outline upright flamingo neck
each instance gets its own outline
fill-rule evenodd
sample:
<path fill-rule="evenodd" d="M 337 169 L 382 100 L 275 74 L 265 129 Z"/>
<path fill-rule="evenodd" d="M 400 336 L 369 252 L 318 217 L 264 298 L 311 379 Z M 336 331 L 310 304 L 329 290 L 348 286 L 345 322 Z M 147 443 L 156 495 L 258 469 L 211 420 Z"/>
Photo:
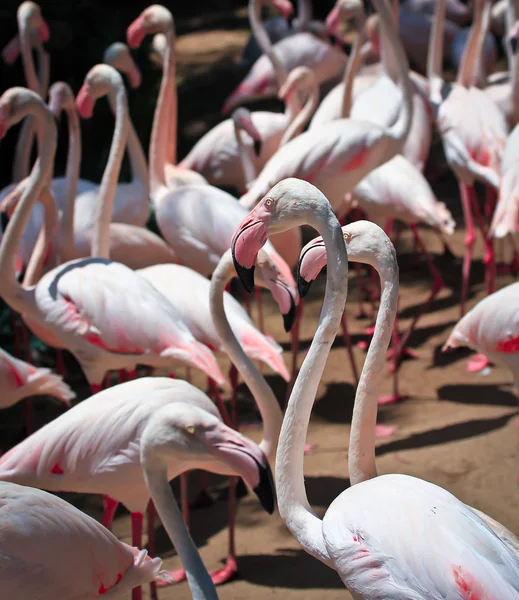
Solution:
<path fill-rule="evenodd" d="M 434 104 L 438 105 L 442 102 L 441 93 L 441 88 L 443 80 L 443 40 L 445 13 L 445 0 L 437 0 L 433 24 L 431 31 L 429 42 L 427 62 L 427 76 L 429 80 L 430 90 L 430 99 Z"/>
<path fill-rule="evenodd" d="M 129 118 L 128 129 L 127 148 L 129 157 L 132 176 L 132 183 L 138 184 L 147 189 L 149 188 L 148 176 L 149 177 L 146 157 L 136 131 L 130 117 Z"/>
<path fill-rule="evenodd" d="M 322 522 L 311 509 L 306 494 L 304 480 L 304 448 L 309 420 L 313 404 L 331 346 L 338 330 L 347 294 L 347 255 L 341 228 L 329 205 L 325 213 L 314 210 L 308 212 L 306 223 L 317 229 L 322 236 L 327 251 L 328 261 L 326 293 L 316 332 L 307 355 L 302 365 L 289 399 L 281 430 L 276 458 L 276 484 L 279 512 L 292 533 L 307 552 L 328 565 L 330 560 L 324 541 L 321 528 Z"/>
<path fill-rule="evenodd" d="M 365 19 L 363 14 L 357 21 L 357 35 L 350 56 L 349 56 L 343 79 L 344 85 L 341 114 L 341 118 L 349 118 L 352 105 L 354 79 L 363 60 L 362 52 L 361 51 L 366 37 L 365 28 Z"/>
<path fill-rule="evenodd" d="M 474 7 L 474 19 L 471 27 L 469 36 L 465 45 L 457 78 L 457 83 L 465 87 L 470 87 L 473 83 L 474 73 L 480 59 L 480 55 L 483 45 L 481 37 L 485 35 L 483 14 L 484 6 L 483 0 L 476 0 Z"/>
<path fill-rule="evenodd" d="M 197 549 L 188 531 L 169 484 L 167 470 L 164 465 L 149 467 L 144 460 L 144 472 L 147 485 L 160 518 L 180 558 L 186 574 L 193 600 L 219 600 L 213 583 L 204 565 Z"/>
<path fill-rule="evenodd" d="M 314 81 L 303 107 L 297 115 L 295 115 L 284 132 L 278 147 L 281 147 L 287 143 L 299 134 L 305 128 L 318 105 L 319 101 L 319 93 L 316 82 Z M 289 96 L 297 96 L 297 94 L 292 94 Z"/>
<path fill-rule="evenodd" d="M 396 57 L 392 45 L 385 35 L 381 37 L 381 60 L 384 70 L 391 79 L 396 82 L 399 76 L 399 70 Z M 391 0 L 391 8 L 392 20 L 395 30 L 398 36 L 399 24 L 399 0 Z"/>
<path fill-rule="evenodd" d="M 98 204 L 96 214 L 96 220 L 93 232 L 91 250 L 92 257 L 108 259 L 110 246 L 109 233 L 113 204 L 120 170 L 127 140 L 129 125 L 127 98 L 123 83 L 114 87 L 109 93 L 109 99 L 111 106 L 115 106 L 115 128 L 107 164 L 104 171 L 98 195 Z"/>
<path fill-rule="evenodd" d="M 175 82 L 175 65 L 174 44 L 175 36 L 173 28 L 165 32 L 166 42 L 163 64 L 163 73 L 155 111 L 151 135 L 149 156 L 150 178 L 150 189 L 153 194 L 161 185 L 165 185 L 165 169 L 168 153 L 168 141 L 173 138 L 173 146 L 169 150 L 172 155 L 169 159 L 176 164 L 176 139 L 177 117 L 177 100 Z"/>
<path fill-rule="evenodd" d="M 19 312 L 30 313 L 34 311 L 34 305 L 17 279 L 14 265 L 16 254 L 29 219 L 30 213 L 43 187 L 52 174 L 57 142 L 57 131 L 52 115 L 43 103 L 33 100 L 30 102 L 26 102 L 20 112 L 24 111 L 23 116 L 32 115 L 43 122 L 43 140 L 38 161 L 34 165 L 29 180 L 14 214 L 10 220 L 4 237 L 0 246 L 0 292 L 2 296 L 11 307 Z M 20 94 L 25 91 L 20 87 Z"/>
<path fill-rule="evenodd" d="M 274 457 L 282 421 L 282 415 L 281 410 L 272 390 L 251 359 L 247 356 L 233 333 L 225 312 L 224 303 L 225 286 L 236 274 L 233 266 L 230 249 L 223 256 L 212 275 L 210 291 L 210 307 L 213 324 L 229 358 L 236 367 L 253 395 L 259 408 L 264 426 L 263 438 L 259 446 L 270 459 Z"/>
<path fill-rule="evenodd" d="M 81 158 L 81 132 L 78 114 L 75 105 L 73 103 L 65 109 L 67 117 L 68 131 L 68 150 L 65 177 L 66 182 L 65 199 L 62 218 L 62 234 L 60 246 L 61 258 L 63 262 L 69 260 L 75 255 L 74 234 L 74 224 L 75 202 L 77 195 L 77 188 L 80 170 Z"/>
<path fill-rule="evenodd" d="M 254 181 L 257 175 L 255 167 L 252 160 L 251 151 L 250 147 L 246 145 L 243 141 L 240 129 L 240 127 L 234 122 L 235 135 L 239 152 L 239 158 L 245 183 L 245 190 Z"/>
<path fill-rule="evenodd" d="M 381 285 L 381 298 L 372 341 L 371 341 L 357 389 L 352 420 L 348 456 L 348 462 L 351 486 L 377 476 L 375 458 L 375 438 L 378 398 L 381 380 L 383 376 L 386 353 L 390 341 L 397 310 L 399 289 L 398 280 L 398 268 L 395 252 L 391 242 L 387 240 L 389 255 L 392 260 L 384 261 L 377 260 L 373 265 L 379 273 Z"/>
<path fill-rule="evenodd" d="M 311 0 L 298 0 L 297 7 L 298 25 L 300 30 L 306 30 L 311 22 L 313 14 L 312 13 L 312 7 Z"/>

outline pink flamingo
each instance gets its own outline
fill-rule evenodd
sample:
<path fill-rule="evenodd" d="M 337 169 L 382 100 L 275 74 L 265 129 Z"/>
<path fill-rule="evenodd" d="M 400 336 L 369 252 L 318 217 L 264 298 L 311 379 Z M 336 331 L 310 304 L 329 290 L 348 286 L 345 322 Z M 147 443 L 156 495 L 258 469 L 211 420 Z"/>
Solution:
<path fill-rule="evenodd" d="M 410 128 L 412 117 L 412 95 L 408 72 L 408 63 L 395 31 L 390 11 L 384 2 L 377 2 L 382 28 L 398 58 L 398 65 L 404 100 L 400 115 L 394 124 L 386 128 L 368 122 L 351 119 L 341 119 L 328 123 L 317 129 L 305 132 L 278 150 L 267 163 L 251 188 L 241 199 L 240 203 L 249 209 L 277 182 L 288 176 L 295 176 L 312 182 L 326 193 L 336 210 L 341 205 L 347 192 L 351 191 L 366 174 L 401 151 Z M 352 72 L 348 86 L 350 91 L 354 74 Z"/>
<path fill-rule="evenodd" d="M 169 137 L 176 145 L 176 91 L 174 79 L 175 64 L 173 48 L 174 42 L 174 22 L 171 14 L 164 6 L 154 5 L 144 10 L 138 18 L 128 27 L 127 34 L 129 46 L 134 48 L 139 46 L 147 34 L 164 33 L 167 39 L 163 76 L 153 123 L 150 147 L 150 190 L 158 225 L 163 236 L 174 251 L 181 263 L 207 276 L 212 273 L 223 253 L 229 248 L 233 230 L 248 212 L 233 196 L 210 185 L 197 173 L 175 166 L 176 146 L 173 153 L 172 164 L 166 164 Z M 295 288 L 295 282 L 288 266 L 270 244 L 266 250 L 279 269 Z"/>
<path fill-rule="evenodd" d="M 519 283 L 514 283 L 486 297 L 474 307 L 456 324 L 442 350 L 466 346 L 478 350 L 481 354 L 474 355 L 468 363 L 467 370 L 474 372 L 480 370 L 489 365 L 491 361 L 504 364 L 511 370 L 515 386 L 519 392 L 519 331 L 517 311 L 517 301 L 519 297 Z"/>
<path fill-rule="evenodd" d="M 339 495 L 320 519 L 310 507 L 304 487 L 303 449 L 312 407 L 332 342 L 338 330 L 347 294 L 347 254 L 342 230 L 326 197 L 314 186 L 296 179 L 287 179 L 277 184 L 259 203 L 237 230 L 233 239 L 234 258 L 241 272 L 247 272 L 270 231 L 280 231 L 303 222 L 310 224 L 322 235 L 328 257 L 327 286 L 319 325 L 290 397 L 279 440 L 276 462 L 276 480 L 280 515 L 305 551 L 337 572 L 356 600 L 412 597 L 416 599 L 477 597 L 513 600 L 519 593 L 519 556 L 475 511 L 442 488 L 417 478 L 401 474 L 377 476 L 374 445 L 377 411 L 377 394 L 397 307 L 398 291 L 398 272 L 394 249 L 391 244 L 382 245 L 372 235 L 366 242 L 382 256 L 392 257 L 393 273 L 384 286 L 379 314 L 383 320 L 372 343 L 376 349 L 369 364 L 365 364 L 357 391 L 348 451 L 351 487 Z M 411 534 L 407 536 L 409 514 L 423 535 L 424 551 L 417 553 L 418 538 Z"/>
<path fill-rule="evenodd" d="M 6 482 L 0 482 L 0 513 L 1 517 L 0 536 L 3 550 L 0 563 L 3 574 L 0 590 L 5 597 L 29 600 L 36 598 L 50 600 L 59 596 L 70 598 L 96 598 L 102 595 L 108 600 L 122 597 L 136 586 L 154 581 L 158 582 L 169 581 L 166 572 L 161 570 L 162 562 L 160 558 L 148 559 L 146 550 L 140 550 L 121 542 L 105 528 L 92 518 L 58 497 L 41 490 Z"/>
<path fill-rule="evenodd" d="M 312 70 L 317 84 L 322 84 L 340 75 L 345 67 L 347 59 L 343 51 L 309 32 L 298 32 L 274 44 L 271 53 L 266 53 L 256 60 L 246 77 L 229 96 L 224 103 L 222 114 L 227 114 L 240 104 L 254 100 L 268 98 L 276 95 L 284 80 L 280 79 L 280 70 L 275 68 L 271 60 L 272 55 L 276 56 L 285 74 L 291 71 L 298 66 L 305 66 Z M 251 27 L 264 52 L 270 43 L 259 18 L 259 7 L 255 5 L 259 0 L 249 0 L 249 17 L 251 21 Z M 287 16 L 292 11 L 291 3 L 274 1 L 274 5 Z"/>
<path fill-rule="evenodd" d="M 261 152 L 252 158 L 255 172 L 259 172 L 281 144 L 286 142 L 291 135 L 287 130 L 293 131 L 293 123 L 301 109 L 305 112 L 305 118 L 298 120 L 297 130 L 301 131 L 313 112 L 318 101 L 317 83 L 311 71 L 304 70 L 305 76 L 296 79 L 289 89 L 277 94 L 285 103 L 285 113 L 258 111 L 251 114 L 253 124 L 257 129 L 262 141 Z M 240 151 L 236 139 L 232 119 L 225 119 L 202 137 L 180 163 L 180 167 L 191 169 L 201 173 L 211 184 L 221 186 L 233 186 L 241 193 L 247 188 L 239 162 Z M 280 90 L 287 77 L 286 73 L 268 39 L 261 30 L 260 17 L 261 3 L 253 1 L 249 3 L 249 13 L 252 28 L 275 69 L 279 82 Z M 305 108 L 300 107 L 298 96 L 306 97 Z M 250 146 L 251 142 L 242 135 L 242 141 Z"/>
<path fill-rule="evenodd" d="M 143 515 L 151 496 L 165 526 L 175 513 L 175 531 L 168 530 L 172 542 L 183 558 L 177 543 L 188 535 L 168 484 L 170 480 L 187 470 L 197 468 L 221 474 L 242 476 L 255 492 L 266 511 L 272 513 L 275 505 L 273 484 L 267 459 L 260 447 L 223 423 L 214 403 L 201 391 L 187 382 L 165 378 L 141 378 L 102 391 L 77 405 L 18 444 L 0 459 L 0 479 L 55 491 L 60 490 L 103 494 L 106 508 L 102 523 L 109 527 L 119 501 L 127 507 L 132 517 L 132 544 L 139 548 L 142 544 Z M 192 588 L 190 565 L 183 562 Z M 134 600 L 141 597 L 139 591 L 133 595 Z"/>
<path fill-rule="evenodd" d="M 41 99 L 34 93 L 22 88 L 14 88 L 5 92 L 0 99 L 0 139 L 8 129 L 29 114 L 35 115 L 43 122 L 45 134 L 38 162 L 32 172 L 30 182 L 10 222 L 0 249 L 0 278 L 3 282 L 2 295 L 9 305 L 45 328 L 76 356 L 93 388 L 98 390 L 107 369 L 133 369 L 137 362 L 157 366 L 169 366 L 176 361 L 199 368 L 221 384 L 224 380 L 211 352 L 195 340 L 166 299 L 147 282 L 125 266 L 101 257 L 108 255 L 106 236 L 103 231 L 109 222 L 113 189 L 105 178 L 102 184 L 102 197 L 106 200 L 100 208 L 100 216 L 94 242 L 94 257 L 66 263 L 50 271 L 34 286 L 24 289 L 17 280 L 13 268 L 13 258 L 33 204 L 52 172 L 57 137 L 56 128 L 52 115 Z M 97 95 L 104 94 L 103 86 L 99 87 L 98 68 L 94 67 L 88 74 L 78 97 L 79 112 L 86 114 L 93 109 Z M 126 100 L 124 92 L 111 99 L 117 104 L 124 104 Z M 126 129 L 127 123 L 119 117 L 116 128 Z M 120 152 L 118 159 L 112 151 L 109 162 L 121 160 Z M 120 78 L 119 74 L 113 69 L 114 77 Z"/>
<path fill-rule="evenodd" d="M 37 368 L 32 365 L 12 356 L 0 347 L 0 379 L 2 388 L 1 407 L 5 408 L 13 405 L 25 398 L 35 395 L 49 395 L 58 399 L 68 406 L 70 401 L 77 396 L 64 381 L 62 377 L 52 373 L 48 368 Z"/>
<path fill-rule="evenodd" d="M 478 0 L 475 7 L 475 19 L 471 35 L 466 47 L 463 62 L 456 82 L 450 85 L 443 81 L 441 76 L 442 50 L 440 42 L 444 16 L 445 0 L 438 0 L 434 26 L 431 34 L 428 73 L 430 84 L 430 98 L 435 110 L 435 118 L 442 140 L 447 161 L 458 179 L 466 228 L 465 249 L 462 273 L 461 314 L 464 314 L 475 235 L 472 209 L 476 212 L 485 247 L 484 261 L 486 266 L 487 289 L 490 293 L 495 286 L 493 250 L 486 233 L 473 187 L 476 179 L 497 189 L 499 181 L 499 165 L 506 136 L 506 125 L 497 108 L 480 89 L 469 87 L 476 58 L 479 31 L 482 25 L 481 2 Z"/>

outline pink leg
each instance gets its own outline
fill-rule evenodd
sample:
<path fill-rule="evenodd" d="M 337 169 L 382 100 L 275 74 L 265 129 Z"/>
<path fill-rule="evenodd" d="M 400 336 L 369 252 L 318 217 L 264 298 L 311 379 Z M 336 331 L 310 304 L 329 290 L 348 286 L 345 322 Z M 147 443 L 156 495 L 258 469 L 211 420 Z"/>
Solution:
<path fill-rule="evenodd" d="M 355 358 L 352 347 L 347 325 L 347 322 L 344 311 L 341 317 L 341 324 L 345 346 L 347 351 L 351 367 L 355 382 L 355 385 L 358 385 L 359 378 L 358 375 L 358 370 Z"/>
<path fill-rule="evenodd" d="M 488 223 L 490 223 L 497 203 L 497 195 L 495 189 L 488 185 L 485 188 L 486 195 L 485 196 L 485 202 L 484 209 L 485 217 Z"/>
<path fill-rule="evenodd" d="M 485 267 L 485 277 L 487 290 L 487 294 L 493 293 L 496 289 L 496 279 L 494 253 L 492 241 L 488 236 L 483 218 L 478 203 L 474 188 L 471 188 L 470 197 L 472 206 L 483 240 L 485 250 L 483 260 Z"/>
<path fill-rule="evenodd" d="M 90 385 L 92 393 L 93 394 L 95 394 L 99 392 L 103 389 L 103 385 L 102 384 L 92 383 Z"/>
<path fill-rule="evenodd" d="M 419 319 L 428 309 L 432 301 L 444 285 L 443 280 L 438 270 L 434 264 L 430 255 L 422 241 L 415 224 L 410 225 L 410 226 L 418 246 L 424 255 L 430 272 L 434 278 L 430 295 L 415 316 L 409 328 L 402 338 L 398 347 L 396 359 L 398 364 L 406 351 L 407 351 L 406 346 L 409 338 L 416 326 Z"/>
<path fill-rule="evenodd" d="M 65 374 L 65 368 L 63 352 L 61 349 L 57 349 L 56 352 L 56 370 L 59 375 L 64 376 Z"/>
<path fill-rule="evenodd" d="M 110 530 L 112 525 L 113 519 L 118 506 L 119 502 L 115 500 L 108 496 L 104 495 L 103 500 L 104 510 L 101 522 L 103 526 Z"/>
<path fill-rule="evenodd" d="M 212 379 L 208 378 L 208 394 L 211 399 L 217 403 L 219 409 L 225 424 L 230 425 L 232 424 L 231 418 L 224 403 L 221 395 L 217 385 Z"/>
<path fill-rule="evenodd" d="M 476 238 L 472 214 L 471 210 L 470 191 L 474 187 L 460 182 L 459 185 L 466 230 L 465 239 L 465 250 L 462 271 L 462 286 L 460 303 L 461 311 L 461 318 L 465 313 L 465 305 L 468 291 L 473 248 Z"/>
<path fill-rule="evenodd" d="M 219 585 L 230 581 L 237 573 L 237 565 L 235 547 L 235 529 L 236 507 L 236 489 L 237 477 L 229 477 L 229 499 L 228 510 L 229 514 L 228 518 L 229 536 L 229 543 L 228 554 L 224 568 L 211 572 L 211 577 L 215 585 Z"/>
<path fill-rule="evenodd" d="M 148 504 L 147 513 L 148 542 L 148 553 L 151 558 L 156 557 L 155 542 L 155 507 L 153 502 L 154 501 L 150 499 Z M 150 596 L 151 600 L 158 600 L 157 590 L 157 586 L 155 582 L 150 582 Z"/>
<path fill-rule="evenodd" d="M 132 529 L 132 545 L 137 548 L 141 549 L 142 547 L 143 513 L 131 513 Z M 140 586 L 132 589 L 132 600 L 142 600 L 142 589 Z"/>

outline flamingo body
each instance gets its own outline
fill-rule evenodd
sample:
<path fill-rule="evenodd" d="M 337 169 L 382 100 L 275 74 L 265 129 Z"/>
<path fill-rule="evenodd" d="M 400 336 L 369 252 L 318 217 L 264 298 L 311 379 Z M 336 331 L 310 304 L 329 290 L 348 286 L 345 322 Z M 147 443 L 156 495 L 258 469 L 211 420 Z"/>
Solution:
<path fill-rule="evenodd" d="M 0 482 L 0 543 L 2 550 L 0 561 L 2 576 L 0 591 L 5 598 L 16 598 L 20 600 L 49 600 L 59 597 L 75 600 L 95 599 L 103 595 L 107 598 L 120 598 L 134 587 L 152 581 L 164 581 L 168 579 L 160 569 L 162 561 L 158 558 L 148 559 L 146 553 L 121 542 L 98 522 L 61 499 L 43 491 L 10 483 Z"/>

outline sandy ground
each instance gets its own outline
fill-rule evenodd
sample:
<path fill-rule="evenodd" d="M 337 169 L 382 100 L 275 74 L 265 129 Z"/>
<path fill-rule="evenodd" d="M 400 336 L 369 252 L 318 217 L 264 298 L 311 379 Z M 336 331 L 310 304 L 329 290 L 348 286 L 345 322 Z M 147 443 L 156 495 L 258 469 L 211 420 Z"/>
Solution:
<path fill-rule="evenodd" d="M 399 426 L 394 436 L 377 442 L 377 467 L 380 473 L 404 473 L 420 477 L 444 487 L 466 502 L 488 513 L 519 535 L 517 471 L 517 403 L 509 371 L 497 365 L 486 375 L 466 373 L 467 350 L 444 355 L 439 351 L 459 316 L 460 262 L 440 257 L 441 248 L 436 236 L 425 232 L 424 237 L 447 284 L 419 324 L 409 343 L 419 354 L 419 359 L 404 361 L 401 370 L 401 391 L 407 396 L 400 404 L 382 407 L 379 412 L 379 423 Z M 336 574 L 303 552 L 277 515 L 267 516 L 252 494 L 240 500 L 238 510 L 237 545 L 239 578 L 217 589 L 222 600 L 276 597 L 328 600 L 349 597 Z M 348 486 L 347 449 L 354 394 L 353 379 L 347 360 L 342 338 L 338 338 L 331 352 L 318 393 L 307 440 L 314 448 L 305 460 L 306 488 L 311 505 L 321 516 L 336 496 Z M 224 61 L 227 69 L 246 38 L 244 31 L 206 32 L 180 37 L 178 42 L 179 72 L 182 82 L 191 75 L 196 76 L 200 91 L 219 75 L 217 67 Z M 226 555 L 227 535 L 226 524 L 227 502 L 220 497 L 208 508 L 192 510 L 191 531 L 208 569 L 218 568 Z M 413 267 L 409 234 L 404 232 L 399 247 L 399 261 L 401 269 L 401 327 L 403 331 L 427 296 L 431 280 L 422 261 Z M 314 286 L 305 305 L 300 362 L 312 339 L 322 300 L 325 280 L 322 276 Z M 283 332 L 281 320 L 268 296 L 264 293 L 266 330 L 285 346 L 288 363 L 289 336 Z M 355 278 L 353 274 L 347 311 L 353 343 L 367 339 L 363 332 L 372 321 L 355 319 Z M 481 248 L 478 244 L 469 308 L 484 296 L 482 283 Z M 456 213 L 458 204 L 452 178 L 446 175 L 437 182 L 437 193 Z M 167 568 L 177 568 L 179 562 L 164 531 L 158 528 L 158 548 Z M 242 386 L 240 390 L 240 412 L 243 423 L 255 419 L 255 412 L 248 391 Z M 183 583 L 160 591 L 160 598 L 181 600 L 191 598 L 187 584 Z M 128 515 L 121 511 L 116 518 L 114 530 L 124 541 L 129 541 L 130 524 Z M 95 515 L 99 514 L 100 498 L 74 498 L 76 503 Z M 180 123 L 185 137 L 200 135 L 200 122 Z M 268 377 L 280 401 L 284 400 L 286 386 L 278 377 Z M 456 256 L 461 256 L 463 247 L 463 229 L 459 228 L 451 243 Z M 247 435 L 259 441 L 262 432 L 257 424 L 243 428 Z M 193 499 L 199 487 L 200 475 L 192 474 L 190 494 Z M 388 373 L 381 393 L 391 392 L 392 380 Z M 366 352 L 355 346 L 356 360 L 360 366 Z M 218 118 L 216 108 L 211 118 L 204 114 L 204 128 Z M 502 276 L 497 280 L 500 287 L 513 280 Z M 225 479 L 212 479 L 211 483 L 225 487 Z M 228 48 L 222 51 L 223 40 Z"/>

